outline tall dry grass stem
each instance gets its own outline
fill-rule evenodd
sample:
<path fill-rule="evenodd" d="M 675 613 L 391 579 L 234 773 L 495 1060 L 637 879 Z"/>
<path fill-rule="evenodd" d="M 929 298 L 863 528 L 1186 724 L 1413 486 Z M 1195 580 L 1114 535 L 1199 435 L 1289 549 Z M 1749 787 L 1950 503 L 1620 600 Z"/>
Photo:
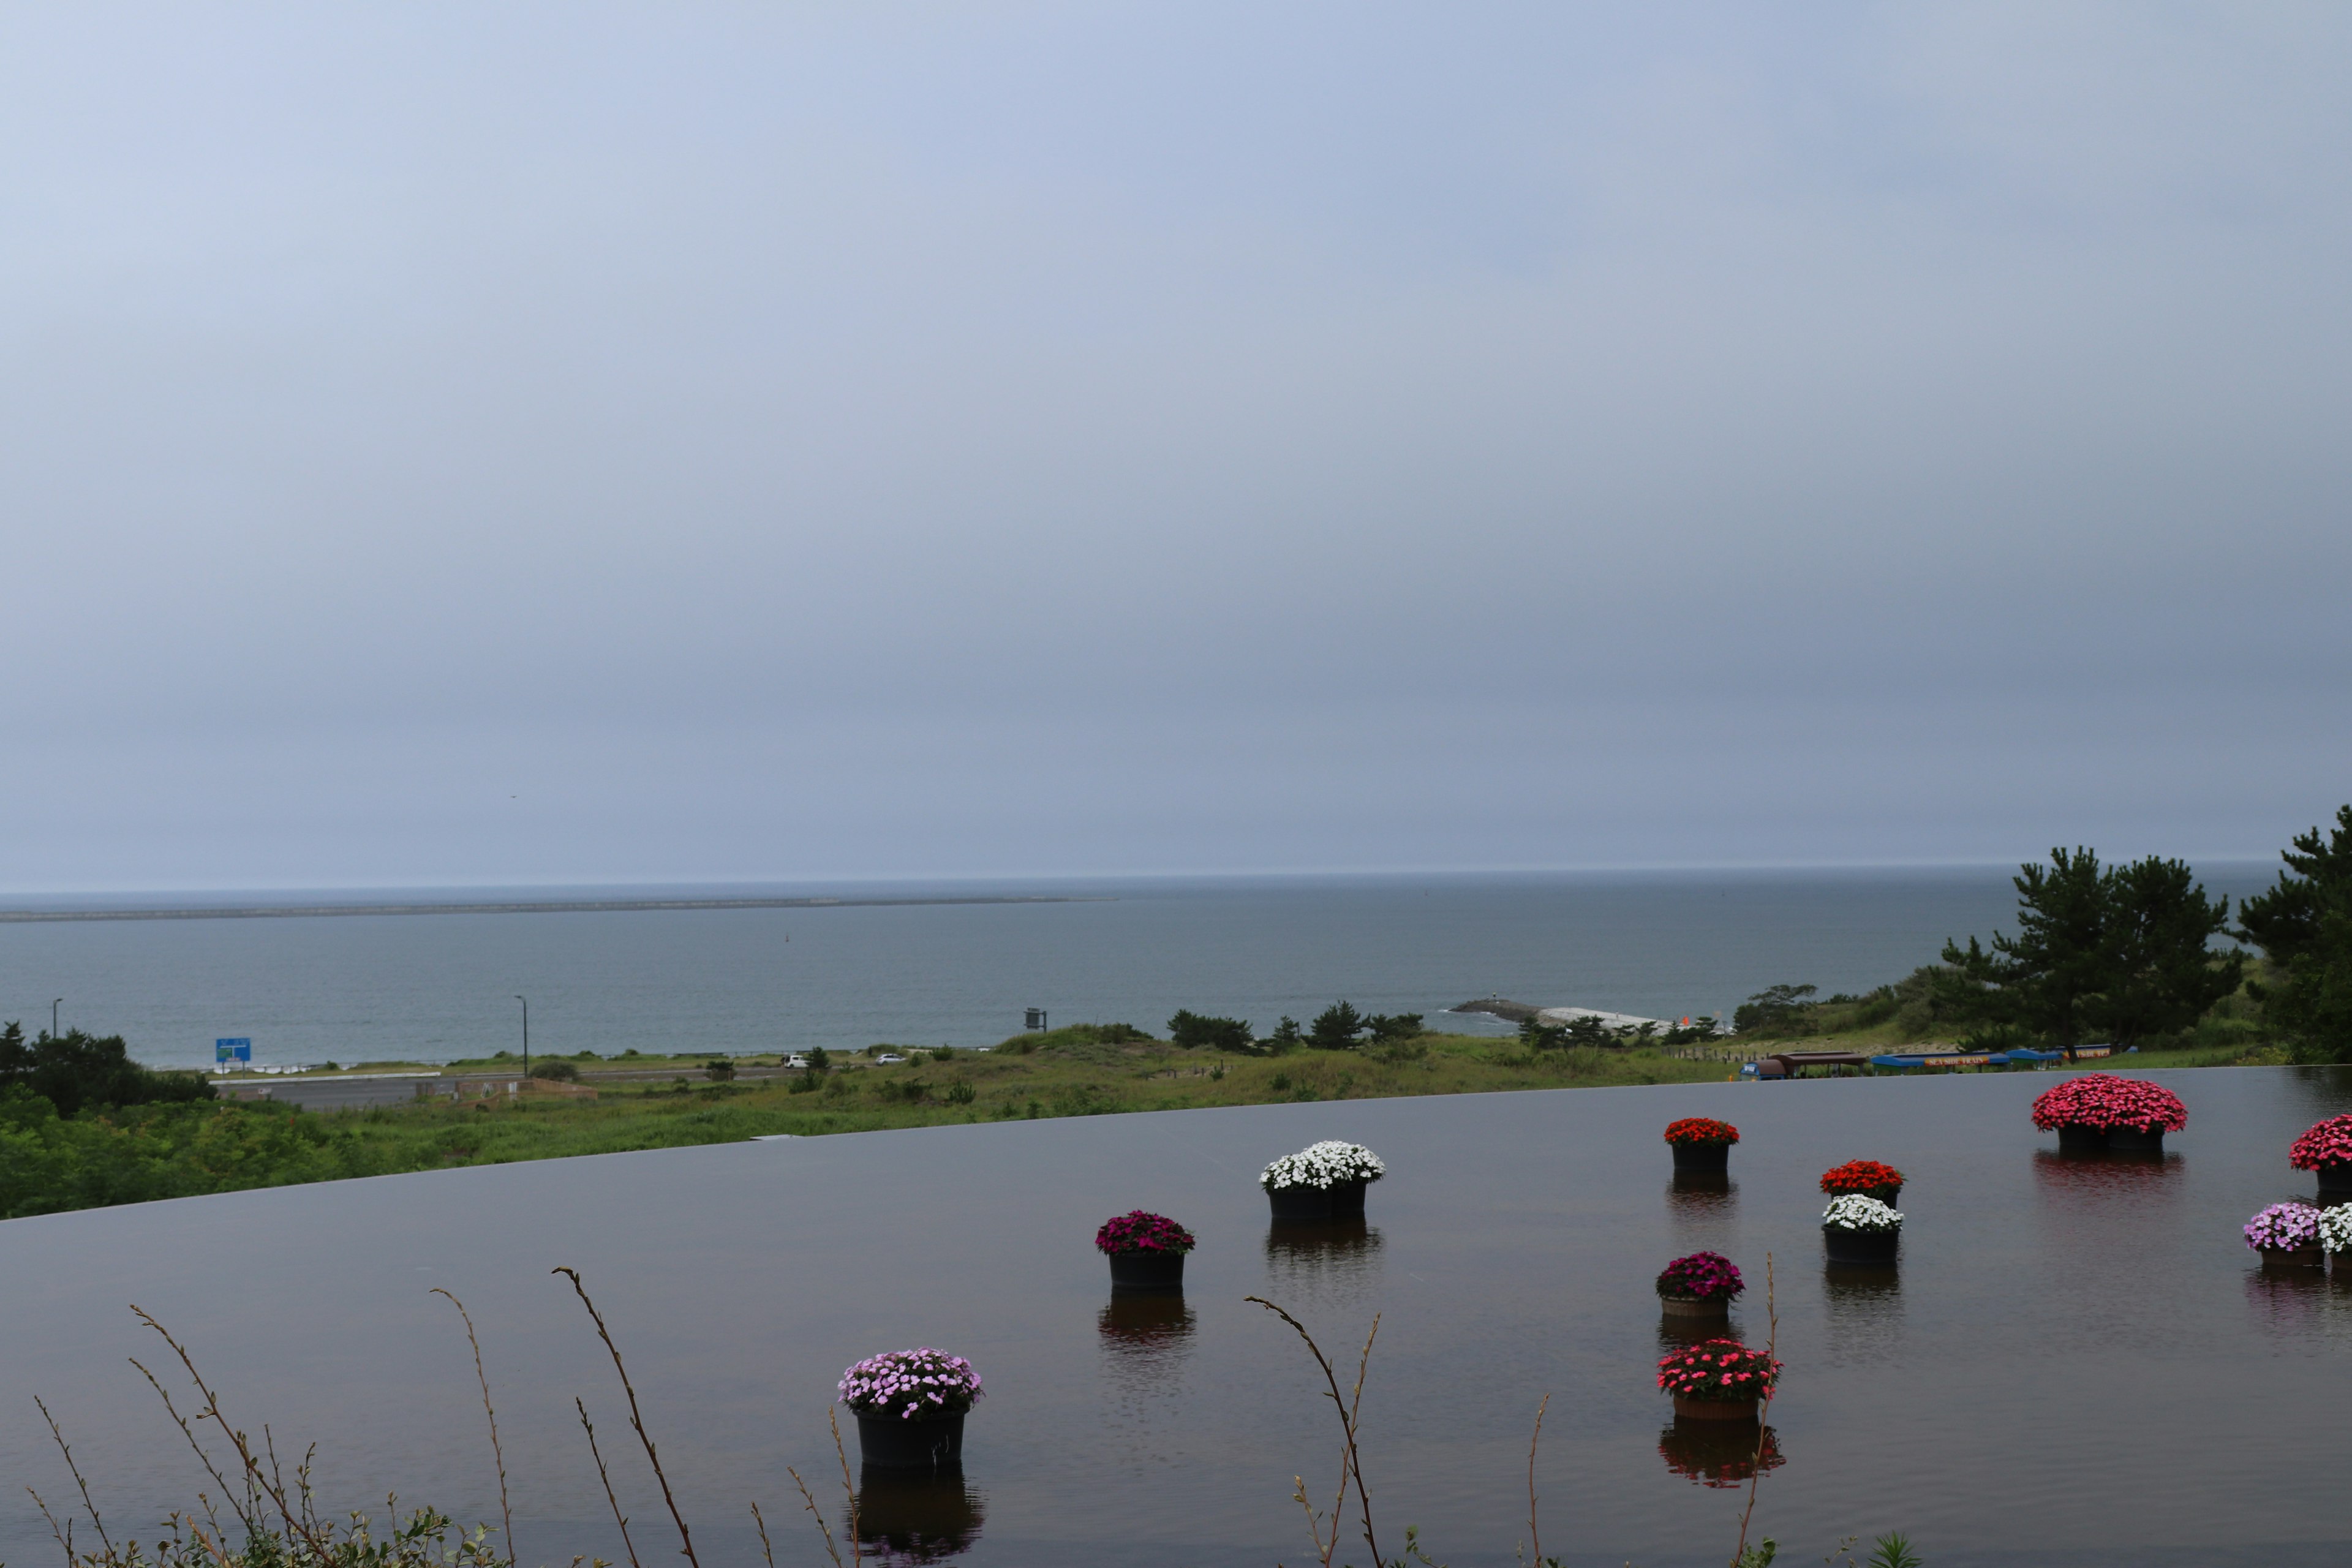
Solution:
<path fill-rule="evenodd" d="M 588 1439 L 594 1462 L 633 1568 L 641 1568 L 628 1530 L 628 1521 L 621 1511 L 596 1440 L 593 1425 L 579 1396 L 575 1395 L 575 1407 Z"/>
<path fill-rule="evenodd" d="M 627 1397 L 631 1426 L 639 1438 L 656 1478 L 667 1507 L 681 1539 L 681 1552 L 694 1568 L 699 1567 L 688 1528 L 678 1509 L 655 1445 L 642 1421 L 638 1401 L 622 1357 L 598 1309 L 590 1298 L 577 1271 L 561 1265 L 550 1272 L 568 1278 L 593 1323 L 613 1361 Z"/>
<path fill-rule="evenodd" d="M 1746 1557 L 1750 1522 L 1763 1468 L 1769 1409 L 1778 1378 L 1776 1374 L 1768 1385 L 1759 1410 L 1759 1436 L 1752 1465 L 1748 1494 L 1741 1518 L 1738 1542 L 1732 1563 L 1736 1565 Z M 1777 1367 L 1777 1310 L 1773 1255 L 1767 1250 L 1768 1357 Z"/>
<path fill-rule="evenodd" d="M 1362 1473 L 1357 1438 L 1361 1397 L 1370 1352 L 1381 1318 L 1376 1313 L 1363 1347 L 1351 1399 L 1342 1396 L 1333 1367 L 1307 1329 L 1295 1317 L 1270 1300 L 1253 1295 L 1244 1299 L 1267 1309 L 1291 1326 L 1309 1350 L 1326 1378 L 1328 1395 L 1332 1400 L 1343 1430 L 1342 1471 L 1339 1489 L 1339 1503 L 1332 1513 L 1333 1531 L 1330 1545 L 1325 1545 L 1318 1527 L 1315 1538 L 1327 1568 L 1337 1544 L 1339 1514 L 1349 1479 L 1354 1478 L 1365 1538 L 1375 1563 L 1386 1563 L 1377 1545 L 1368 1493 Z M 1299 1483 L 1298 1499 L 1305 1502 L 1303 1479 Z"/>
<path fill-rule="evenodd" d="M 520 1559 L 512 1530 L 508 1482 L 494 1410 L 475 1326 L 463 1302 L 446 1289 L 436 1287 L 429 1292 L 444 1296 L 459 1311 L 472 1352 L 490 1436 L 500 1495 L 503 1535 L 509 1561 Z"/>
<path fill-rule="evenodd" d="M 83 1505 L 110 1560 L 116 1554 L 85 1479 L 80 1474 L 58 1423 L 37 1394 L 36 1401 L 83 1500 Z M 59 1543 L 66 1550 L 70 1568 L 73 1561 L 70 1541 L 71 1524 L 69 1520 Z M 48 1510 L 37 1493 L 27 1487 L 45 1517 L 48 1517 Z M 57 1527 L 53 1517 L 50 1521 L 54 1534 Z"/>
<path fill-rule="evenodd" d="M 1531 1437 L 1528 1468 L 1528 1481 L 1529 1513 L 1530 1548 L 1536 1563 L 1539 1565 L 1543 1562 L 1538 1523 L 1538 1501 L 1536 1485 L 1536 1464 L 1541 1429 L 1549 1397 L 1548 1392 L 1539 1403 Z"/>

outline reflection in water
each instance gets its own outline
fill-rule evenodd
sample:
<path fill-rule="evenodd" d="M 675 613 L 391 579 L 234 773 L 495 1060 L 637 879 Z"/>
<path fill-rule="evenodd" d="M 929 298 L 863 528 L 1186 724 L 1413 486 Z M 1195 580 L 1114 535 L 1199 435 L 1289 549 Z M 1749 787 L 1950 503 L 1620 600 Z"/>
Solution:
<path fill-rule="evenodd" d="M 931 1563 L 948 1562 L 969 1548 L 978 1540 L 984 1519 L 984 1497 L 966 1483 L 960 1468 L 928 1476 L 865 1466 L 860 1473 L 856 1535 L 868 1559 L 884 1563 Z"/>
<path fill-rule="evenodd" d="M 1900 1271 L 1894 1266 L 1825 1263 L 1822 1278 L 1830 1359 L 1836 1365 L 1859 1364 L 1889 1359 L 1901 1348 L 1904 1322 Z"/>
<path fill-rule="evenodd" d="M 1349 1298 L 1379 1281 L 1382 1233 L 1360 1218 L 1328 1222 L 1272 1223 L 1265 1243 L 1270 1289 L 1297 1297 Z"/>
<path fill-rule="evenodd" d="M 2121 1152 L 2061 1152 L 2047 1149 L 2036 1150 L 2032 1157 L 2037 1186 L 2043 1197 L 2073 1201 L 2125 1196 L 2139 1202 L 2156 1196 L 2178 1197 L 2187 1169 L 2186 1156 L 2174 1151 L 2159 1154 Z"/>
<path fill-rule="evenodd" d="M 1703 1487 L 1722 1489 L 1742 1486 L 1759 1472 L 1759 1428 L 1747 1422 L 1685 1421 L 1678 1418 L 1660 1433 L 1658 1448 L 1670 1471 Z M 1761 1471 L 1768 1472 L 1785 1464 L 1774 1427 L 1760 1428 Z"/>
<path fill-rule="evenodd" d="M 1152 1379 L 1171 1371 L 1182 1362 L 1191 1343 L 1198 1319 L 1182 1297 L 1169 1295 L 1113 1296 L 1098 1314 L 1098 1334 L 1113 1374 L 1123 1379 Z"/>
<path fill-rule="evenodd" d="M 2316 1335 L 2341 1331 L 2346 1326 L 2347 1309 L 2352 1309 L 2352 1292 L 2332 1281 L 2323 1269 L 2298 1268 L 2268 1268 L 2254 1261 L 2248 1268 L 2245 1279 L 2245 1295 L 2256 1324 L 2273 1336 L 2305 1342 Z"/>
<path fill-rule="evenodd" d="M 1666 1194 L 1670 1210 L 1678 1217 L 1721 1217 L 1728 1215 L 1736 1205 L 1738 1189 L 1727 1172 L 1676 1171 L 1671 1177 Z"/>

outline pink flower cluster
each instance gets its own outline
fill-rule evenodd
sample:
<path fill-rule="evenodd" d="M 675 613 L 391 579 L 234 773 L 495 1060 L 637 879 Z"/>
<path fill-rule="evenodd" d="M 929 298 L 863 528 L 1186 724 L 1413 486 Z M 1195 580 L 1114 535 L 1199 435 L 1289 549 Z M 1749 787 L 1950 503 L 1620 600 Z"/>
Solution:
<path fill-rule="evenodd" d="M 1722 1403 L 1743 1403 L 1760 1399 L 1776 1385 L 1782 1365 L 1764 1352 L 1757 1351 L 1730 1339 L 1714 1339 L 1671 1352 L 1658 1363 L 1658 1387 L 1677 1397 Z"/>
<path fill-rule="evenodd" d="M 2300 1170 L 2316 1170 L 2325 1164 L 2352 1162 L 2352 1112 L 2327 1119 L 2314 1125 L 2294 1142 L 2290 1149 L 2291 1166 Z"/>
<path fill-rule="evenodd" d="M 1746 1289 L 1738 1268 L 1727 1258 L 1712 1251 L 1702 1251 L 1672 1260 L 1655 1279 L 1658 1296 L 1729 1300 Z"/>
<path fill-rule="evenodd" d="M 2313 1205 L 2297 1202 L 2273 1204 L 2256 1213 L 2242 1228 L 2248 1247 L 2256 1250 L 2293 1249 L 2319 1246 L 2320 1211 Z"/>
<path fill-rule="evenodd" d="M 847 1367 L 838 1386 L 839 1398 L 856 1414 L 873 1415 L 895 1415 L 903 1420 L 967 1413 L 982 1393 L 982 1381 L 966 1360 L 928 1347 L 881 1353 Z"/>
<path fill-rule="evenodd" d="M 2034 1125 L 2044 1131 L 2073 1125 L 2099 1131 L 2180 1131 L 2186 1128 L 2186 1109 L 2178 1096 L 2156 1084 L 2105 1073 L 2093 1073 L 2060 1083 L 2036 1099 L 2032 1110 Z"/>
<path fill-rule="evenodd" d="M 1172 1219 L 1139 1209 L 1106 1221 L 1097 1231 L 1095 1246 L 1105 1254 L 1151 1253 L 1188 1254 L 1196 1246 L 1194 1236 Z"/>

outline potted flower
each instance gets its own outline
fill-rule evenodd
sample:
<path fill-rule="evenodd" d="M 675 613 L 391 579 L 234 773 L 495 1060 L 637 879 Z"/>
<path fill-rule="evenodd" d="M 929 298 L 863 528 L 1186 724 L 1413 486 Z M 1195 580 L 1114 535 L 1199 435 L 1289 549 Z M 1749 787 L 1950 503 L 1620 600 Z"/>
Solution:
<path fill-rule="evenodd" d="M 1195 1237 L 1176 1221 L 1139 1209 L 1106 1221 L 1098 1229 L 1094 1245 L 1108 1258 L 1113 1293 L 1181 1293 L 1185 1257 L 1195 1246 Z"/>
<path fill-rule="evenodd" d="M 1903 1173 L 1892 1166 L 1874 1160 L 1853 1160 L 1831 1169 L 1821 1177 L 1820 1187 L 1822 1192 L 1832 1196 L 1853 1194 L 1873 1197 L 1890 1206 L 1897 1202 L 1905 1179 Z"/>
<path fill-rule="evenodd" d="M 2352 1206 L 2339 1205 L 2322 1210 L 2317 1225 L 2318 1235 L 2324 1251 L 2332 1258 L 2333 1255 L 2352 1250 Z"/>
<path fill-rule="evenodd" d="M 2273 1204 L 2257 1212 L 2242 1228 L 2247 1246 L 2257 1252 L 2264 1267 L 2324 1267 L 2326 1261 L 2320 1228 L 2321 1211 L 2310 1205 L 2298 1202 Z"/>
<path fill-rule="evenodd" d="M 1681 1419 L 1755 1421 L 1759 1402 L 1776 1386 L 1782 1364 L 1766 1353 L 1726 1337 L 1678 1349 L 1658 1362 L 1657 1385 L 1671 1395 L 1675 1413 Z"/>
<path fill-rule="evenodd" d="M 2293 1168 L 2316 1172 L 2321 1194 L 2352 1194 L 2352 1112 L 2329 1118 L 2314 1125 L 2294 1142 L 2289 1152 Z"/>
<path fill-rule="evenodd" d="M 1726 1317 L 1730 1301 L 1746 1289 L 1738 1268 L 1727 1258 L 1712 1251 L 1702 1251 L 1672 1260 L 1656 1279 L 1655 1288 L 1664 1313 L 1669 1316 L 1718 1318 Z"/>
<path fill-rule="evenodd" d="M 1274 1220 L 1322 1220 L 1359 1217 L 1364 1213 L 1366 1185 L 1385 1176 L 1385 1166 L 1376 1154 L 1359 1143 L 1325 1140 L 1270 1163 L 1261 1173 L 1261 1184 L 1267 1193 Z"/>
<path fill-rule="evenodd" d="M 2059 1131 L 2061 1151 L 2161 1152 L 2164 1133 L 2185 1130 L 2187 1110 L 2177 1095 L 2152 1082 L 2095 1072 L 2062 1082 L 2035 1099 L 2032 1115 L 2037 1129 Z"/>
<path fill-rule="evenodd" d="M 1729 1148 L 1739 1141 L 1739 1131 L 1732 1124 L 1711 1118 L 1697 1117 L 1676 1120 L 1666 1126 L 1664 1135 L 1673 1151 L 1674 1167 L 1676 1171 L 1727 1171 Z"/>
<path fill-rule="evenodd" d="M 866 1465 L 892 1468 L 949 1468 L 960 1464 L 964 1416 L 982 1394 L 982 1381 L 966 1360 L 929 1347 L 885 1352 L 847 1367 L 838 1386 L 839 1397 L 856 1418 L 863 1458 Z"/>
<path fill-rule="evenodd" d="M 1834 1197 L 1822 1214 L 1822 1229 L 1828 1262 L 1850 1264 L 1890 1264 L 1896 1260 L 1904 1215 L 1890 1205 L 1875 1198 L 1856 1193 Z"/>

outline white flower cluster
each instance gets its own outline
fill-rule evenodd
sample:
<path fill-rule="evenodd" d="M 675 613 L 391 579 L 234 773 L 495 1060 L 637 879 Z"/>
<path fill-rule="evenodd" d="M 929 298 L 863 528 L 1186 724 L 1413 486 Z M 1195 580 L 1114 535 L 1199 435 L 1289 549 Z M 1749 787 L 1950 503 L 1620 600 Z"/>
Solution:
<path fill-rule="evenodd" d="M 1327 1188 L 1342 1184 L 1381 1179 L 1386 1166 L 1375 1153 L 1360 1144 L 1338 1141 L 1324 1141 L 1270 1163 L 1261 1174 L 1261 1184 L 1268 1189 L 1307 1186 Z"/>
<path fill-rule="evenodd" d="M 1904 1215 L 1879 1199 L 1864 1194 L 1850 1194 L 1836 1197 L 1829 1204 L 1822 1215 L 1824 1226 L 1856 1231 L 1882 1231 L 1898 1228 L 1904 1221 Z"/>
<path fill-rule="evenodd" d="M 2328 1253 L 2352 1252 L 2352 1205 L 2340 1205 L 2325 1209 L 2316 1224 L 2321 1244 Z"/>

